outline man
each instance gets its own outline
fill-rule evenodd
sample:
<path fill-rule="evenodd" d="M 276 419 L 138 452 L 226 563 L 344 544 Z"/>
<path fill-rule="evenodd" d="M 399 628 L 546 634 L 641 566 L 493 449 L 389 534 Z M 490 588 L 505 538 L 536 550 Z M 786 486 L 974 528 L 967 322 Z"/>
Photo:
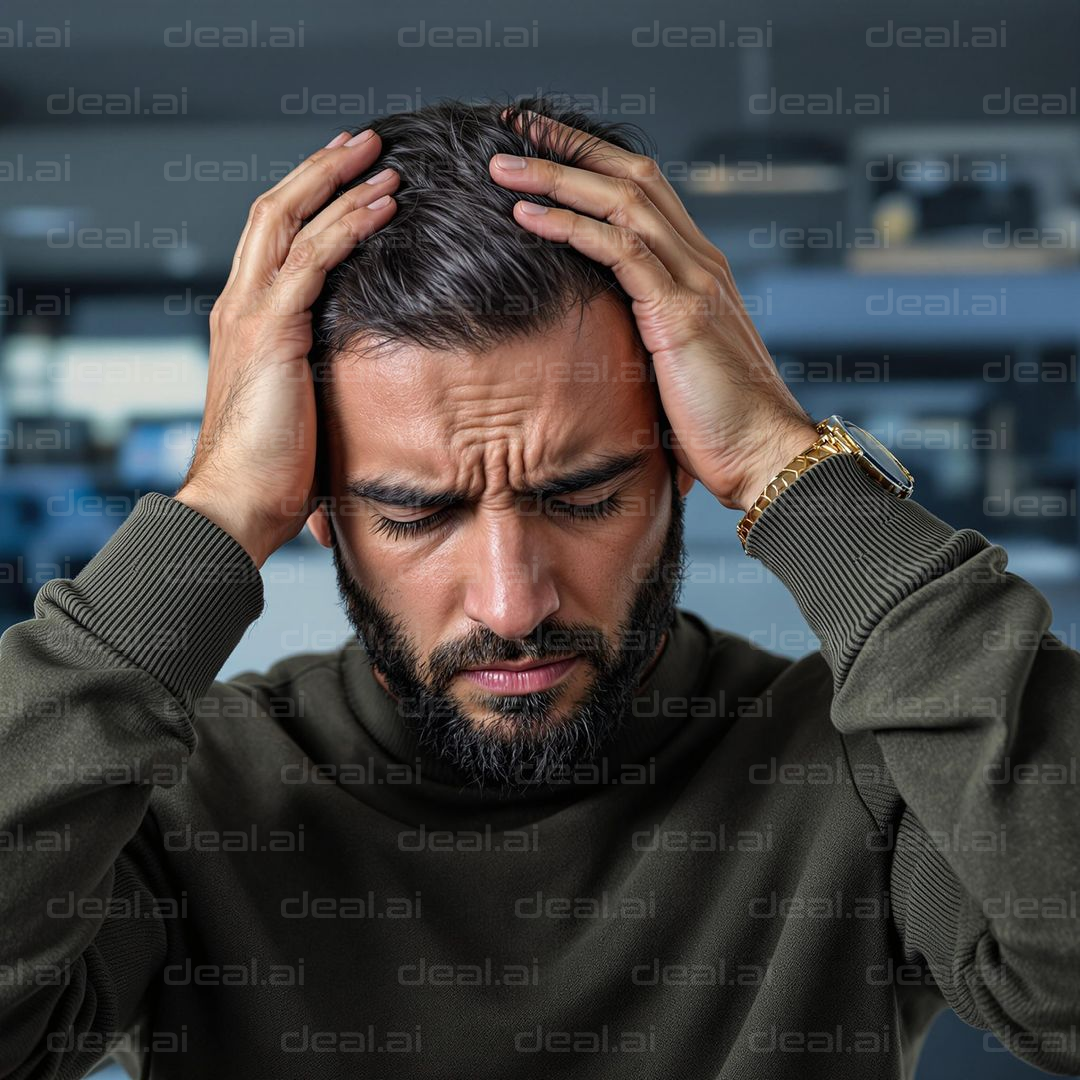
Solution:
<path fill-rule="evenodd" d="M 24 838 L 2 879 L 0 1076 L 78 1076 L 110 1049 L 145 1076 L 909 1077 L 929 1019 L 947 1005 L 1023 1059 L 1054 1072 L 1080 1071 L 1080 848 L 1075 763 L 1080 731 L 1080 656 L 1049 633 L 1050 605 L 979 532 L 953 528 L 910 499 L 910 476 L 863 432 L 837 416 L 814 424 L 789 394 L 744 310 L 726 263 L 630 133 L 536 99 L 505 109 L 452 102 L 376 122 L 366 140 L 343 133 L 255 203 L 213 315 L 206 415 L 190 472 L 175 497 L 149 494 L 83 573 L 40 589 L 33 618 L 0 638 L 3 829 Z M 823 648 L 796 663 L 761 650 L 675 606 L 683 573 L 682 502 L 695 480 L 739 518 L 746 551 L 789 587 Z M 297 655 L 223 683 L 214 677 L 264 603 L 258 567 L 305 524 L 332 553 L 355 638 L 334 653 Z"/>

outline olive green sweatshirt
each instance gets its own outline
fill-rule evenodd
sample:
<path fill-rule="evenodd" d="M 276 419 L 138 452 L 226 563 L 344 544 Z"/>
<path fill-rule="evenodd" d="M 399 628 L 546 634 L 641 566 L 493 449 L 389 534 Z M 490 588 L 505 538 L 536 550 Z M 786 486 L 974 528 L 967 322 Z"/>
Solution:
<path fill-rule="evenodd" d="M 788 587 L 822 648 L 794 662 L 680 611 L 622 735 L 601 755 L 542 788 L 514 795 L 478 791 L 416 742 L 355 637 L 337 651 L 293 655 L 223 682 L 215 676 L 265 604 L 260 571 L 229 533 L 166 494 L 147 494 L 85 570 L 40 587 L 33 615 L 0 637 L 0 1078 L 80 1077 L 109 1052 L 145 1078 L 663 1079 L 909 1078 L 929 1019 L 947 1005 L 999 1047 L 1054 1073 L 1080 1071 L 1080 655 L 1048 631 L 1052 609 L 1033 585 L 1006 570 L 1006 550 L 878 488 L 849 457 L 818 463 L 768 509 L 751 531 L 748 553 Z"/>

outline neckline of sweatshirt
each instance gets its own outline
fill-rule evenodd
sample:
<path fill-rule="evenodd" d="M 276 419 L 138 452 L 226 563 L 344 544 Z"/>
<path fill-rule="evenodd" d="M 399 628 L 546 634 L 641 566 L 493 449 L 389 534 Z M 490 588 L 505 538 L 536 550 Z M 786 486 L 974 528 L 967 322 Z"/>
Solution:
<path fill-rule="evenodd" d="M 671 738 L 686 728 L 695 697 L 699 699 L 708 670 L 708 659 L 718 635 L 696 614 L 677 607 L 660 655 L 639 687 L 622 726 L 592 760 L 568 768 L 566 777 L 511 792 L 473 784 L 449 762 L 424 745 L 401 712 L 398 701 L 384 689 L 373 673 L 370 655 L 354 635 L 340 650 L 340 677 L 353 717 L 390 763 L 418 767 L 425 785 L 432 783 L 455 789 L 455 796 L 472 801 L 556 799 L 573 789 L 579 793 L 593 774 L 601 785 L 620 771 L 648 765 Z"/>

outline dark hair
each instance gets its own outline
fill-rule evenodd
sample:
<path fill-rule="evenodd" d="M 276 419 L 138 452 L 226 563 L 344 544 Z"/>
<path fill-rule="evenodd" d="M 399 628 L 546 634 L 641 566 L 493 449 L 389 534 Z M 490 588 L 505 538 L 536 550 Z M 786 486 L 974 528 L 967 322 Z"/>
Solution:
<path fill-rule="evenodd" d="M 390 220 L 330 271 L 313 309 L 313 348 L 310 354 L 322 427 L 327 421 L 329 373 L 337 352 L 364 354 L 405 342 L 434 350 L 484 352 L 491 347 L 554 327 L 574 305 L 583 305 L 607 291 L 630 311 L 630 300 L 612 271 L 571 247 L 532 235 L 513 218 L 512 205 L 523 198 L 551 207 L 559 204 L 546 196 L 521 194 L 497 184 L 489 174 L 489 161 L 496 152 L 547 158 L 570 166 L 606 152 L 604 141 L 633 153 L 656 156 L 650 137 L 637 124 L 601 122 L 547 94 L 510 101 L 441 101 L 410 112 L 378 117 L 368 125 L 382 137 L 382 152 L 370 168 L 335 194 L 335 198 L 388 166 L 398 171 L 397 208 Z M 558 137 L 537 144 L 529 135 L 536 122 L 527 112 L 554 119 L 591 136 L 575 149 Z M 513 126 L 520 114 L 524 133 Z"/>
<path fill-rule="evenodd" d="M 629 303 L 611 270 L 570 247 L 531 234 L 512 218 L 513 204 L 524 198 L 550 207 L 558 204 L 545 196 L 512 191 L 492 181 L 487 164 L 496 153 L 546 158 L 571 166 L 593 153 L 602 154 L 604 140 L 633 153 L 647 153 L 649 137 L 633 124 L 601 122 L 545 96 L 518 99 L 517 103 L 444 101 L 410 112 L 378 117 L 369 125 L 382 138 L 382 152 L 371 168 L 341 189 L 346 191 L 387 167 L 395 169 L 401 179 L 393 196 L 399 205 L 390 220 L 330 272 L 313 309 L 314 360 L 331 357 L 363 334 L 369 350 L 405 341 L 429 349 L 480 351 L 556 324 L 574 303 L 583 303 L 610 289 Z M 538 146 L 527 136 L 514 130 L 514 119 L 523 109 L 558 120 L 593 137 L 575 151 L 558 139 L 554 147 Z M 535 121 L 525 114 L 522 125 L 531 128 Z"/>

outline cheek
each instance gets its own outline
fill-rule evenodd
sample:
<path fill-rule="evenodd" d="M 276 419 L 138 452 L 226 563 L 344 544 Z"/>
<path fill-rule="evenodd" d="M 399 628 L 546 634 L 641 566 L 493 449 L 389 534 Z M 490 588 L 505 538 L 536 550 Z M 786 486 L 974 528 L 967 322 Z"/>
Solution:
<path fill-rule="evenodd" d="M 395 628 L 404 634 L 411 648 L 423 659 L 445 639 L 446 627 L 455 625 L 444 609 L 444 602 L 450 594 L 433 582 L 423 568 L 412 566 L 406 561 L 391 557 L 377 545 L 361 538 L 358 545 L 351 547 L 355 555 L 345 560 L 354 581 L 370 594 L 383 614 L 393 620 Z"/>
<path fill-rule="evenodd" d="M 635 490 L 632 496 L 628 498 L 624 516 L 640 557 L 651 559 L 662 544 L 672 509 L 670 482 L 665 478 Z"/>
<path fill-rule="evenodd" d="M 667 529 L 667 517 L 666 502 L 664 512 L 659 511 L 654 503 L 648 511 L 643 511 L 644 517 L 637 518 L 640 530 L 626 573 L 630 588 L 635 589 L 643 582 L 650 572 L 662 549 Z"/>
<path fill-rule="evenodd" d="M 667 527 L 668 501 L 644 495 L 626 499 L 628 505 L 618 519 L 599 529 L 594 537 L 582 536 L 568 557 L 569 575 L 568 587 L 581 598 L 587 610 L 596 612 L 613 608 L 617 613 L 627 606 L 650 573 L 663 545 Z"/>
<path fill-rule="evenodd" d="M 378 552 L 367 536 L 367 530 L 363 520 L 356 511 L 351 509 L 349 503 L 343 503 L 335 516 L 335 529 L 338 543 L 342 558 L 350 574 L 355 580 L 366 588 L 371 588 L 378 575 L 372 572 L 378 560 Z"/>
<path fill-rule="evenodd" d="M 356 581 L 371 593 L 386 612 L 398 619 L 415 645 L 424 651 L 449 626 L 460 620 L 460 615 L 455 619 L 453 606 L 460 593 L 456 583 L 460 581 L 452 558 L 440 552 L 421 556 L 409 553 L 407 542 L 402 543 L 399 551 L 380 537 L 371 535 L 366 520 L 352 524 L 349 544 L 353 555 L 347 563 Z"/>

